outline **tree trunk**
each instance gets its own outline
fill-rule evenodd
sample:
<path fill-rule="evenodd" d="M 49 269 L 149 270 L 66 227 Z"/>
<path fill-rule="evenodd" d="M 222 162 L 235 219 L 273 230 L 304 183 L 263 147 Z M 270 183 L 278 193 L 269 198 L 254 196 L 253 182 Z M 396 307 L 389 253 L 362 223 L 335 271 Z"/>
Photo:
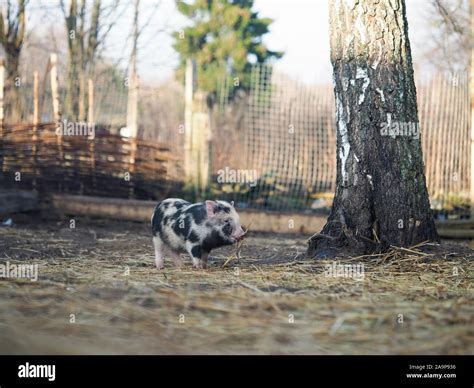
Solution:
<path fill-rule="evenodd" d="M 11 123 L 17 123 L 21 121 L 23 114 L 22 102 L 20 96 L 19 90 L 22 82 L 19 71 L 19 64 L 20 56 L 24 41 L 26 28 L 26 20 L 25 11 L 27 2 L 24 0 L 18 0 L 16 6 L 11 2 L 7 2 L 5 18 L 3 7 L 0 11 L 0 43 L 4 50 L 6 58 L 5 108 L 5 118 Z"/>
<path fill-rule="evenodd" d="M 337 186 L 331 213 L 321 233 L 316 234 L 309 240 L 308 255 L 324 256 L 328 248 L 341 248 L 346 251 L 367 253 L 386 249 L 389 245 L 408 246 L 428 240 L 438 240 L 429 202 L 425 179 L 422 153 L 418 122 L 416 95 L 404 0 L 333 0 L 330 4 L 330 38 L 336 106 L 337 134 Z"/>
<path fill-rule="evenodd" d="M 67 31 L 68 47 L 68 67 L 67 90 L 64 109 L 65 113 L 69 120 L 75 120 L 77 117 L 79 109 L 79 104 L 78 100 L 79 94 L 79 77 L 82 58 L 81 53 L 82 32 L 80 29 L 81 25 L 78 26 L 78 18 L 82 15 L 82 11 L 78 17 L 78 7 L 77 0 L 71 0 L 69 10 L 69 14 L 65 15 L 65 19 Z"/>
<path fill-rule="evenodd" d="M 21 83 L 19 57 L 21 51 L 13 50 L 6 50 L 6 98 L 5 109 L 8 123 L 15 124 L 21 122 L 23 109 L 22 108 L 22 103 L 19 91 L 21 84 L 17 85 L 17 81 Z"/>
<path fill-rule="evenodd" d="M 87 4 L 86 0 L 81 0 L 79 4 L 77 0 L 71 0 L 68 15 L 64 9 L 66 26 L 68 35 L 68 77 L 67 92 L 65 104 L 65 109 L 70 119 L 81 121 L 86 120 L 87 104 L 87 80 L 93 76 L 95 60 L 99 43 L 98 39 L 101 26 L 100 22 L 101 14 L 101 0 L 94 0 L 89 16 L 87 10 Z M 89 26 L 85 25 L 89 22 Z"/>

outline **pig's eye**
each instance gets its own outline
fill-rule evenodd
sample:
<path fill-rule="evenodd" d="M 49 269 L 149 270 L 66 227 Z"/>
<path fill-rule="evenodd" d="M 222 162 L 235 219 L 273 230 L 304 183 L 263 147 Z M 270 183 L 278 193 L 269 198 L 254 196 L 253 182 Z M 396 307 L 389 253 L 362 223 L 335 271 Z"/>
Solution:
<path fill-rule="evenodd" d="M 227 224 L 227 225 L 231 223 L 231 220 L 229 219 L 225 219 L 225 224 Z"/>

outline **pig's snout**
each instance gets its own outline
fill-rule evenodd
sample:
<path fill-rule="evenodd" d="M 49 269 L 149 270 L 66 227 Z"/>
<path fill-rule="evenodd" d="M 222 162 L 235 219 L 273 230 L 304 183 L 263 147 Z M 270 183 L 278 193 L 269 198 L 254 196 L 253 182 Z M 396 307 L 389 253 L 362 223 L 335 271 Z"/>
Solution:
<path fill-rule="evenodd" d="M 234 233 L 233 232 L 232 237 L 237 241 L 241 241 L 244 237 L 246 233 L 243 229 L 242 227 L 238 227 Z"/>

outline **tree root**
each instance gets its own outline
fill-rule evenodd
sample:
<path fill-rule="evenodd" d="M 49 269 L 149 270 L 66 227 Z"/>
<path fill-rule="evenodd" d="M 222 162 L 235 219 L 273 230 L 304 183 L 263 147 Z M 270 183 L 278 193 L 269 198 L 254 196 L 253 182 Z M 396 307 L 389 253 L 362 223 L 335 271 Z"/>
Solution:
<path fill-rule="evenodd" d="M 341 213 L 338 221 L 333 220 L 328 222 L 321 233 L 314 233 L 308 240 L 307 257 L 328 256 L 328 253 L 335 254 L 341 254 L 345 253 L 356 254 L 379 253 L 389 249 L 389 244 L 383 239 L 379 240 L 378 236 L 374 235 L 375 240 L 353 232 L 347 225 L 345 218 Z"/>

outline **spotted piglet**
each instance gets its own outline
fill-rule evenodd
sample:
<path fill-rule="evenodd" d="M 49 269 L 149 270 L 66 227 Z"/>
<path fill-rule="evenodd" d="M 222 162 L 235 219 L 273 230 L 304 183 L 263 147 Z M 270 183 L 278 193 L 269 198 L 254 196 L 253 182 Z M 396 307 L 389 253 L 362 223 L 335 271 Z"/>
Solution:
<path fill-rule="evenodd" d="M 206 268 L 208 256 L 211 250 L 226 245 L 230 245 L 239 241 L 244 237 L 245 233 L 240 224 L 239 216 L 231 202 L 207 200 L 203 203 L 192 204 L 181 199 L 170 198 L 162 201 L 157 204 L 151 219 L 156 266 L 160 270 L 164 265 L 164 257 L 169 256 L 173 257 L 176 265 L 181 267 L 182 263 L 180 253 L 187 253 L 192 258 L 193 266 L 197 268 Z"/>

